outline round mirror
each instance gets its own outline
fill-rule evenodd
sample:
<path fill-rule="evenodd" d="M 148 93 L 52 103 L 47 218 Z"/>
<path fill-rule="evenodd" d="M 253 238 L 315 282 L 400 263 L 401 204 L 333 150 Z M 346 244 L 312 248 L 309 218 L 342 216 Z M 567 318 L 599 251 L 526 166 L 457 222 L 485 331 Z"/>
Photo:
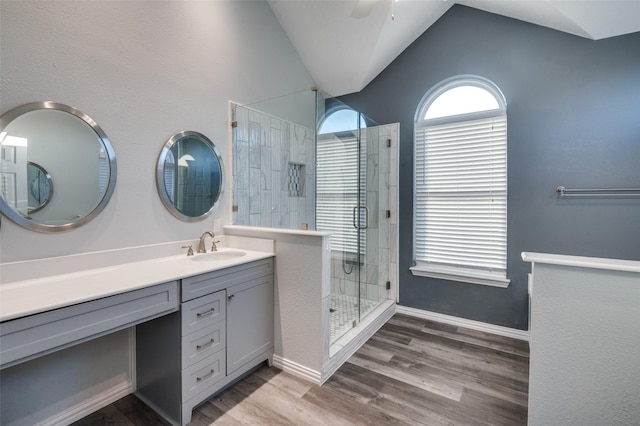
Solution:
<path fill-rule="evenodd" d="M 222 193 L 223 177 L 223 168 L 221 156 L 215 146 L 207 137 L 200 133 L 192 131 L 182 131 L 172 136 L 165 144 L 159 156 L 156 177 L 156 181 L 159 194 L 167 209 L 175 216 L 184 221 L 192 222 L 204 219 L 212 213 L 217 205 Z"/>
<path fill-rule="evenodd" d="M 115 154 L 108 138 L 96 122 L 80 111 L 67 105 L 51 102 L 38 102 L 24 105 L 8 111 L 0 117 L 0 211 L 14 222 L 28 229 L 43 232 L 57 232 L 72 229 L 89 222 L 106 206 L 114 190 L 116 181 L 116 163 Z M 51 176 L 55 176 L 56 193 L 53 198 L 53 182 Z"/>

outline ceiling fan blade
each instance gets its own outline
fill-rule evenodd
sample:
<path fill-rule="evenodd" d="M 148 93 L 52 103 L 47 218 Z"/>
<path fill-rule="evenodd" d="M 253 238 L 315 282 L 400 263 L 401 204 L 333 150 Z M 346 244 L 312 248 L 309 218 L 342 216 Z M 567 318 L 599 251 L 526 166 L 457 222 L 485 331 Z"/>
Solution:
<path fill-rule="evenodd" d="M 358 0 L 349 17 L 356 19 L 360 19 L 369 16 L 369 15 L 373 9 L 381 0 Z"/>

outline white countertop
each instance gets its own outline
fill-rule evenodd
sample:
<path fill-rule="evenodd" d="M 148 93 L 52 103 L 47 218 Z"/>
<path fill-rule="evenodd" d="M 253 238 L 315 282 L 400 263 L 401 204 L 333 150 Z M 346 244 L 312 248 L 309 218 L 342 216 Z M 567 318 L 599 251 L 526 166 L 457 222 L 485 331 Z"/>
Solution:
<path fill-rule="evenodd" d="M 524 261 L 534 263 L 539 263 L 588 268 L 623 271 L 630 272 L 640 272 L 640 261 L 589 257 L 540 253 L 528 252 L 522 252 L 521 256 Z"/>
<path fill-rule="evenodd" d="M 190 258 L 184 254 L 164 257 L 56 275 L 7 283 L 0 285 L 0 322 L 122 293 L 171 281 L 271 257 L 274 253 L 242 249 L 247 255 L 222 261 L 193 261 L 195 257 L 208 255 L 199 253 Z M 240 250 L 233 248 L 219 248 L 220 252 Z"/>

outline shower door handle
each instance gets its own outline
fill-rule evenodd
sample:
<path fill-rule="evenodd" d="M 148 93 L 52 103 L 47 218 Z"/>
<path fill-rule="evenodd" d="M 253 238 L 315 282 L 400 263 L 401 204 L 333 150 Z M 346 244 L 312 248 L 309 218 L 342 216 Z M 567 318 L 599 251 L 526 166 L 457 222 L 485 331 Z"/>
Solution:
<path fill-rule="evenodd" d="M 354 228 L 359 229 L 368 229 L 369 210 L 367 206 L 357 206 L 353 208 L 353 224 Z M 364 209 L 365 215 L 365 225 L 363 226 L 360 225 L 360 210 L 361 210 Z M 356 214 L 357 216 L 357 221 L 356 218 Z"/>
<path fill-rule="evenodd" d="M 359 209 L 364 209 L 365 215 L 364 226 L 360 226 L 359 230 L 360 229 L 366 229 L 368 228 L 369 216 L 369 210 L 367 206 L 360 206 Z"/>
<path fill-rule="evenodd" d="M 356 222 L 356 213 L 358 209 L 358 206 L 354 206 L 356 207 L 353 207 L 353 212 L 352 216 L 353 222 L 353 226 L 355 229 L 359 229 L 359 225 Z"/>

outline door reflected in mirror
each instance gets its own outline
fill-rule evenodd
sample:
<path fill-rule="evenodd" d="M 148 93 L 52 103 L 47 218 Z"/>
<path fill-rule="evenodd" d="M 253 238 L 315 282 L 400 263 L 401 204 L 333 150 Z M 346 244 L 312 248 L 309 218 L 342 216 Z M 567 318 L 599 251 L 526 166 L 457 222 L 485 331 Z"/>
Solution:
<path fill-rule="evenodd" d="M 0 117 L 0 210 L 14 222 L 28 229 L 43 232 L 57 232 L 71 229 L 86 223 L 96 216 L 107 204 L 115 188 L 116 176 L 116 166 L 115 153 L 106 135 L 94 120 L 75 108 L 54 102 L 37 102 L 18 107 L 7 112 Z M 55 176 L 56 193 L 53 198 L 53 176 Z"/>
<path fill-rule="evenodd" d="M 192 222 L 204 219 L 214 211 L 221 197 L 223 186 L 223 169 L 222 160 L 218 150 L 213 143 L 207 137 L 200 133 L 192 131 L 182 131 L 172 136 L 165 144 L 159 156 L 156 177 L 156 181 L 159 194 L 167 209 L 175 216 L 184 221 Z"/>

